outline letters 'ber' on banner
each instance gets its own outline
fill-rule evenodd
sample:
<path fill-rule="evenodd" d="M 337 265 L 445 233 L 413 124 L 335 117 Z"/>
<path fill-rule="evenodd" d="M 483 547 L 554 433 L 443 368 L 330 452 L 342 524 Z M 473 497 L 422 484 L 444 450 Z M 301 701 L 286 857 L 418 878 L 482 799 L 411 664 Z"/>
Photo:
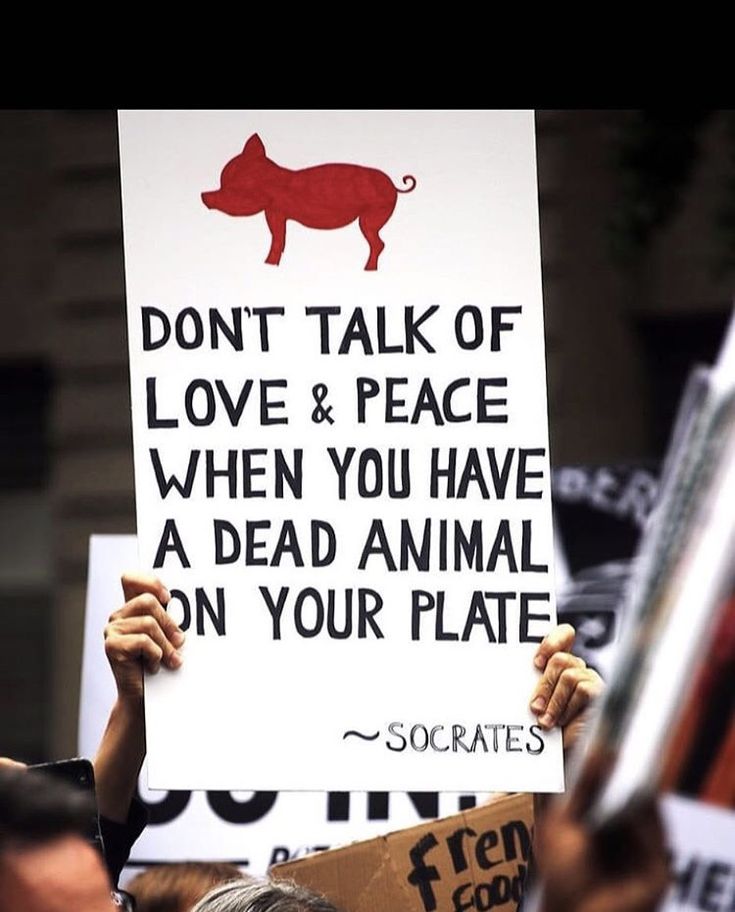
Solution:
<path fill-rule="evenodd" d="M 535 681 L 532 653 L 555 619 L 541 283 L 533 116 L 531 112 L 133 111 L 119 114 L 137 509 L 141 567 L 159 574 L 173 594 L 169 610 L 187 631 L 183 668 L 146 680 L 149 781 L 152 788 L 407 790 L 559 790 L 563 787 L 559 736 L 542 732 L 527 706 Z"/>

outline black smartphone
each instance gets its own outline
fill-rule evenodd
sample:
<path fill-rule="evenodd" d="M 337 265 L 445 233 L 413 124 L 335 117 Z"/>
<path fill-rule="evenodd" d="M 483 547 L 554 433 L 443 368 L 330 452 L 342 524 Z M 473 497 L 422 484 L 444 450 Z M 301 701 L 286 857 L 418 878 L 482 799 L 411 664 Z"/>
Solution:
<path fill-rule="evenodd" d="M 73 787 L 77 788 L 90 794 L 93 800 L 93 810 L 86 828 L 86 839 L 104 856 L 104 847 L 100 830 L 96 801 L 94 771 L 92 764 L 88 759 L 75 758 L 66 760 L 37 764 L 28 768 L 65 782 Z"/>

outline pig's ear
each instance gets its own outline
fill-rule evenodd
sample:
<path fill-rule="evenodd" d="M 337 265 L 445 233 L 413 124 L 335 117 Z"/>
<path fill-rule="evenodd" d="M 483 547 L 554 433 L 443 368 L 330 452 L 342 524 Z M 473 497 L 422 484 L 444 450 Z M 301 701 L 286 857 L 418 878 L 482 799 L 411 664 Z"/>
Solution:
<path fill-rule="evenodd" d="M 265 148 L 260 138 L 256 132 L 246 141 L 242 154 L 248 158 L 265 157 Z"/>

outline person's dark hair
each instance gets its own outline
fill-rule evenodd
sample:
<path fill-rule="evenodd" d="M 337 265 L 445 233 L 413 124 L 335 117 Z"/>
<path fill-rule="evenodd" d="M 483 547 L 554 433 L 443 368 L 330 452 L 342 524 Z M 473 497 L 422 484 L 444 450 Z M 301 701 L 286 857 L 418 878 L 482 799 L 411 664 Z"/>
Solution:
<path fill-rule="evenodd" d="M 85 836 L 94 807 L 93 801 L 88 794 L 38 772 L 7 768 L 0 768 L 0 852 L 11 846 L 24 846 L 40 844 L 70 833 Z"/>
<path fill-rule="evenodd" d="M 153 866 L 138 875 L 127 884 L 127 891 L 135 897 L 137 912 L 188 912 L 192 906 L 216 885 L 235 880 L 242 881 L 243 875 L 234 864 L 211 862 L 181 862 Z"/>
<path fill-rule="evenodd" d="M 329 900 L 317 893 L 290 881 L 268 881 L 234 882 L 217 887 L 209 893 L 193 908 L 191 912 L 341 912 Z"/>

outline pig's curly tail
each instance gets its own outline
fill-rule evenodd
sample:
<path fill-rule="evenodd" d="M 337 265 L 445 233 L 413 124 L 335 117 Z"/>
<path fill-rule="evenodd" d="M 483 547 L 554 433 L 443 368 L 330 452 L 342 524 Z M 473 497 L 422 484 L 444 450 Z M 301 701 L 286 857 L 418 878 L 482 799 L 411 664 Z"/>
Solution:
<path fill-rule="evenodd" d="M 404 189 L 396 188 L 397 193 L 409 193 L 415 189 L 417 182 L 415 178 L 411 175 L 406 175 L 402 177 L 402 182 L 404 185 L 410 182 L 411 185 Z"/>

